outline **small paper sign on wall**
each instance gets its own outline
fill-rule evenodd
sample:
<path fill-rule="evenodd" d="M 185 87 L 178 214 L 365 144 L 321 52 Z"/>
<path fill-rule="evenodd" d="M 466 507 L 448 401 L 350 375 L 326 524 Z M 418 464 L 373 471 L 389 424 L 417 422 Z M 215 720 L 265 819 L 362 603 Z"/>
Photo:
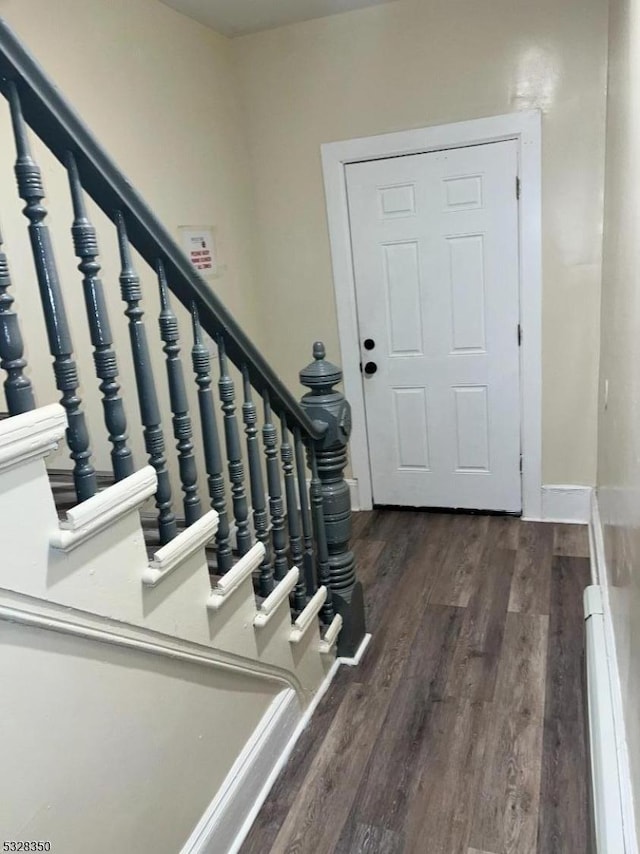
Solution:
<path fill-rule="evenodd" d="M 217 274 L 218 268 L 214 235 L 214 228 L 210 226 L 180 226 L 179 230 L 182 238 L 182 245 L 194 269 L 201 275 L 205 277 L 212 277 Z"/>

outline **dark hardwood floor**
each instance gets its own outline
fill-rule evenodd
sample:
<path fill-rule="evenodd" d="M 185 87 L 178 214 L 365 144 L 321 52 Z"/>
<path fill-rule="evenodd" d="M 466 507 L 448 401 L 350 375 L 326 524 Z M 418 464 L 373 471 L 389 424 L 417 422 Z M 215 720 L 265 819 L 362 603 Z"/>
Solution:
<path fill-rule="evenodd" d="M 582 589 L 590 583 L 587 527 L 522 522 L 516 518 L 379 510 L 355 515 L 355 550 L 366 596 L 368 623 L 374 637 L 359 668 L 341 668 L 259 814 L 241 850 L 242 854 L 274 852 L 370 854 L 585 854 L 587 847 L 587 771 L 583 709 L 583 640 Z"/>

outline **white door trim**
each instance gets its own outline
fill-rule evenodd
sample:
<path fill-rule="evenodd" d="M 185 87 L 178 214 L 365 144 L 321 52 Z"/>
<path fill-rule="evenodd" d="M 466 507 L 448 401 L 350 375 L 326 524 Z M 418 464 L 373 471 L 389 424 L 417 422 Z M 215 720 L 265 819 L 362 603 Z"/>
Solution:
<path fill-rule="evenodd" d="M 321 151 L 345 392 L 353 411 L 353 431 L 351 441 L 351 460 L 353 475 L 358 485 L 360 509 L 372 508 L 372 493 L 364 398 L 359 364 L 360 358 L 359 338 L 346 185 L 345 166 L 349 163 L 513 139 L 517 140 L 521 189 L 519 211 L 519 258 L 520 318 L 523 334 L 520 356 L 521 384 L 521 443 L 523 458 L 522 489 L 523 517 L 541 519 L 541 312 L 542 290 L 541 247 L 541 115 L 538 109 L 468 121 L 323 144 Z"/>

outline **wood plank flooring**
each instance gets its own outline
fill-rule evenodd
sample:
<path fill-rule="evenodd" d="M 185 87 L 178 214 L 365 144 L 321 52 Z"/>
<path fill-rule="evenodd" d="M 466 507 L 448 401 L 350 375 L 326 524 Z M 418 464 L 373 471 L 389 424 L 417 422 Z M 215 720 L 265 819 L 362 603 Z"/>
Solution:
<path fill-rule="evenodd" d="M 242 854 L 365 854 L 585 854 L 587 850 L 587 773 L 583 703 L 583 638 L 582 591 L 589 582 L 587 527 L 524 522 L 511 517 L 435 514 L 416 511 L 376 510 L 354 516 L 354 542 L 373 640 L 359 668 L 341 668 L 260 812 L 241 850 Z"/>

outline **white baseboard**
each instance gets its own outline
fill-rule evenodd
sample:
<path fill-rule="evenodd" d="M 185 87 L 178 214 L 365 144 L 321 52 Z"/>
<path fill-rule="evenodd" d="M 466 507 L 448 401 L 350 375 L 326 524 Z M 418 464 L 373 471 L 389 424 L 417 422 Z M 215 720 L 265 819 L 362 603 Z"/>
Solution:
<path fill-rule="evenodd" d="M 598 584 L 585 588 L 584 598 L 589 747 L 592 795 L 595 854 L 616 854 L 625 851 L 620 787 L 616 783 L 619 777 L 609 663 L 606 649 L 602 595 L 602 589 Z"/>
<path fill-rule="evenodd" d="M 181 854 L 220 854 L 236 850 L 234 846 L 240 830 L 247 820 L 247 813 L 259 799 L 265 780 L 269 778 L 286 748 L 291 736 L 302 718 L 302 713 L 296 693 L 291 689 L 282 692 L 275 698 L 228 774 L 223 784 L 182 849 Z"/>
<path fill-rule="evenodd" d="M 298 739 L 308 724 L 320 701 L 328 689 L 341 663 L 341 659 L 336 659 L 307 709 L 303 713 L 294 690 L 282 691 L 274 700 L 242 752 L 234 764 L 223 784 L 182 849 L 181 854 L 237 854 L 274 783 L 293 750 Z"/>
<path fill-rule="evenodd" d="M 372 637 L 371 633 L 366 633 L 360 645 L 356 651 L 354 657 L 340 657 L 337 659 L 338 663 L 344 665 L 352 667 L 356 666 L 360 663 Z"/>
<path fill-rule="evenodd" d="M 593 487 L 578 485 L 545 485 L 541 487 L 542 497 L 542 521 L 587 524 L 590 519 L 591 496 L 593 491 Z"/>
<path fill-rule="evenodd" d="M 590 542 L 593 586 L 585 591 L 586 646 L 587 664 L 587 689 L 589 713 L 589 733 L 595 831 L 595 849 L 598 854 L 638 854 L 632 790 L 621 693 L 609 596 L 605 554 L 597 496 L 594 490 L 591 501 Z"/>
<path fill-rule="evenodd" d="M 351 511 L 358 511 L 361 509 L 360 500 L 359 488 L 357 479 L 351 478 L 345 478 L 350 490 L 351 506 Z"/>
<path fill-rule="evenodd" d="M 235 839 L 227 854 L 236 854 L 240 849 L 271 789 L 290 756 L 300 736 L 307 726 L 320 701 L 327 691 L 340 665 L 340 661 L 336 659 L 331 667 L 318 691 L 300 719 L 295 729 L 290 729 L 290 738 L 266 779 L 259 793 L 247 814 L 244 822 L 239 829 Z M 223 849 L 217 848 L 204 849 L 207 854 L 219 854 Z"/>

